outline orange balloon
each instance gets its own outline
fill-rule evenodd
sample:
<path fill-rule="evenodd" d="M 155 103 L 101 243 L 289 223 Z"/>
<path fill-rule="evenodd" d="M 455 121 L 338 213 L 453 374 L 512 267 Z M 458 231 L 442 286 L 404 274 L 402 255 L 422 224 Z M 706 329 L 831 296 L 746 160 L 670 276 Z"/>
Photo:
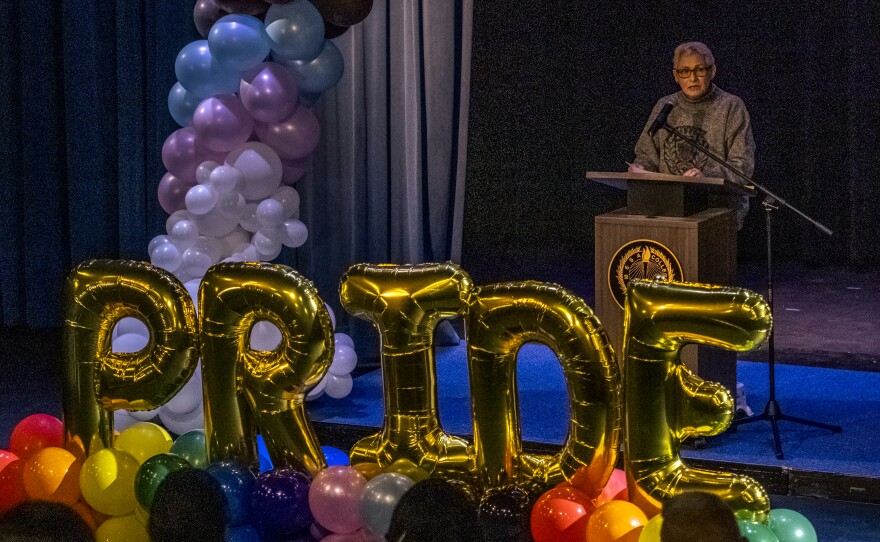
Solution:
<path fill-rule="evenodd" d="M 0 514 L 2 514 L 28 499 L 23 483 L 23 475 L 25 464 L 25 460 L 17 459 L 6 465 L 0 473 Z"/>
<path fill-rule="evenodd" d="M 572 487 L 558 487 L 549 490 L 540 497 L 532 509 L 530 521 L 531 532 L 536 542 L 583 542 L 587 540 L 594 541 L 585 538 L 587 523 L 594 509 L 589 496 L 585 493 Z"/>
<path fill-rule="evenodd" d="M 95 515 L 93 514 L 94 510 L 83 501 L 79 500 L 71 505 L 73 509 L 87 524 L 93 532 L 97 529 L 98 525 Z"/>
<path fill-rule="evenodd" d="M 644 512 L 635 505 L 626 501 L 618 500 L 612 500 L 606 502 L 598 507 L 589 519 L 586 530 L 586 534 L 588 542 L 620 542 L 632 539 L 624 538 L 635 529 L 641 529 L 648 521 Z"/>
<path fill-rule="evenodd" d="M 81 464 L 72 453 L 63 448 L 53 447 L 48 447 L 39 450 L 26 460 L 23 476 L 23 482 L 25 490 L 30 498 L 51 501 L 71 505 L 75 503 L 81 497 L 79 479 Z"/>

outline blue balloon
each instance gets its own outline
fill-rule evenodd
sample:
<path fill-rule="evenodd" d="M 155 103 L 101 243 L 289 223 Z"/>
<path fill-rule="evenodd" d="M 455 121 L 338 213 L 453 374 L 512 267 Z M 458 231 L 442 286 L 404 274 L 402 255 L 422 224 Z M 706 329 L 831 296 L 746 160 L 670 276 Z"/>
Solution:
<path fill-rule="evenodd" d="M 326 459 L 328 466 L 350 466 L 350 457 L 344 452 L 336 448 L 329 446 L 321 446 L 322 450 Z"/>
<path fill-rule="evenodd" d="M 312 60 L 319 54 L 324 40 L 324 21 L 316 7 L 307 0 L 295 0 L 285 4 L 272 4 L 265 18 L 265 27 L 272 51 L 282 57 L 292 60 Z"/>
<path fill-rule="evenodd" d="M 206 470 L 220 485 L 226 498 L 228 522 L 232 526 L 247 523 L 251 518 L 251 501 L 256 483 L 256 476 L 247 468 L 231 461 L 221 461 L 208 466 Z"/>
<path fill-rule="evenodd" d="M 257 529 L 253 526 L 249 524 L 226 528 L 225 542 L 262 542 L 262 538 Z"/>
<path fill-rule="evenodd" d="M 177 81 L 168 94 L 168 106 L 170 114 L 177 124 L 182 127 L 191 126 L 194 113 L 199 104 L 202 100 L 189 92 Z"/>
<path fill-rule="evenodd" d="M 270 47 L 263 22 L 257 18 L 249 15 L 231 14 L 221 18 L 213 25 L 208 36 L 209 49 L 213 59 L 223 68 L 227 70 L 240 72 L 248 69 L 263 61 L 269 55 Z"/>
<path fill-rule="evenodd" d="M 325 40 L 321 51 L 316 58 L 310 61 L 288 61 L 282 63 L 289 67 L 296 79 L 300 92 L 315 93 L 320 93 L 336 85 L 344 73 L 344 60 L 337 46 L 330 40 Z"/>
<path fill-rule="evenodd" d="M 259 455 L 260 471 L 262 473 L 273 469 L 273 465 L 271 459 L 263 438 L 262 435 L 257 435 L 258 457 Z"/>
<path fill-rule="evenodd" d="M 252 496 L 253 522 L 263 536 L 271 539 L 280 538 L 288 538 L 309 528 L 314 520 L 310 510 L 308 499 L 310 480 L 308 475 L 296 469 L 284 467 L 260 474 Z"/>
<path fill-rule="evenodd" d="M 227 70 L 223 68 L 213 60 L 207 40 L 197 40 L 187 45 L 178 53 L 175 63 L 175 73 L 181 86 L 195 96 L 202 99 L 219 94 L 230 94 L 238 91 L 240 83 L 240 72 Z"/>

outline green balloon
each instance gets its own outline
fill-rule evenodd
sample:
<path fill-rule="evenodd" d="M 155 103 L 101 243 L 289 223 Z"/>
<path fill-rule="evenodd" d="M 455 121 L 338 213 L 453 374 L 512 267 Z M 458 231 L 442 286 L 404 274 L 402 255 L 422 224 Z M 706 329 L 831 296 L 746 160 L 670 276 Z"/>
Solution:
<path fill-rule="evenodd" d="M 146 460 L 139 468 L 135 478 L 135 495 L 137 500 L 146 511 L 150 510 L 155 493 L 160 484 L 169 473 L 193 467 L 183 458 L 169 453 L 155 455 Z"/>
<path fill-rule="evenodd" d="M 807 518 L 801 514 L 793 510 L 785 509 L 771 509 L 769 515 L 768 526 L 771 531 L 776 535 L 780 542 L 817 542 L 818 538 L 815 529 Z"/>
<path fill-rule="evenodd" d="M 759 523 L 749 521 L 741 519 L 736 519 L 740 530 L 740 534 L 750 542 L 779 542 L 779 540 L 773 532 L 765 526 Z"/>
<path fill-rule="evenodd" d="M 187 460 L 193 468 L 201 469 L 205 469 L 208 464 L 206 448 L 206 440 L 204 430 L 198 429 L 180 435 L 174 442 L 171 447 L 170 452 Z"/>

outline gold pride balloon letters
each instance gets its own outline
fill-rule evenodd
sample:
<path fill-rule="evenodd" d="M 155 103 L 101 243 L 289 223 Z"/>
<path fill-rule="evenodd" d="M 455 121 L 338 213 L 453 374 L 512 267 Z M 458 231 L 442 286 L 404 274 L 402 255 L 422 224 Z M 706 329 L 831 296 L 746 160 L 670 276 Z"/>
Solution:
<path fill-rule="evenodd" d="M 460 266 L 446 263 L 402 266 L 358 264 L 350 268 L 341 281 L 340 297 L 347 312 L 374 323 L 380 335 L 385 418 L 380 431 L 358 442 L 350 452 L 352 464 L 371 464 L 378 469 L 403 466 L 437 476 L 466 479 L 486 488 L 516 483 L 538 492 L 570 480 L 596 497 L 612 474 L 624 429 L 629 498 L 649 515 L 657 515 L 665 499 L 688 490 L 710 491 L 723 497 L 739 513 L 762 521 L 771 507 L 765 490 L 751 478 L 684 466 L 678 450 L 686 437 L 715 435 L 729 426 L 734 406 L 730 393 L 718 384 L 701 380 L 679 361 L 681 347 L 691 342 L 740 351 L 755 348 L 769 333 L 772 318 L 763 297 L 744 289 L 667 282 L 631 281 L 625 305 L 623 390 L 618 363 L 601 323 L 583 301 L 559 285 L 529 281 L 477 286 Z M 198 312 L 185 288 L 166 271 L 140 262 L 98 260 L 82 263 L 70 274 L 66 299 L 64 417 L 68 448 L 83 457 L 113 444 L 113 410 L 150 410 L 165 404 L 188 382 L 201 356 L 208 454 L 211 461 L 230 459 L 257 467 L 256 433 L 262 433 L 275 466 L 302 466 L 315 473 L 327 465 L 304 406 L 305 395 L 326 374 L 334 351 L 331 318 L 313 285 L 291 268 L 271 264 L 225 263 L 212 266 L 200 285 Z M 528 341 L 544 342 L 556 354 L 566 379 L 571 415 L 568 437 L 558 454 L 548 456 L 523 453 L 516 381 L 516 358 L 519 348 Z M 466 319 L 474 442 L 446 434 L 439 421 L 433 335 L 439 320 L 457 317 Z M 148 346 L 136 353 L 112 353 L 111 332 L 123 317 L 141 318 L 151 332 Z M 254 324 L 268 320 L 281 331 L 281 344 L 272 351 L 252 350 L 249 339 Z"/>

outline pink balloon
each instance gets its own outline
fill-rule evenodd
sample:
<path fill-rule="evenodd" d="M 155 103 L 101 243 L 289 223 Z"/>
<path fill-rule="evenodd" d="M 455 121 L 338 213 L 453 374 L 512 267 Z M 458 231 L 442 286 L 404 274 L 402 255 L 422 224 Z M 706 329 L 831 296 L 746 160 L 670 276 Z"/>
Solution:
<path fill-rule="evenodd" d="M 231 95 L 218 95 L 202 101 L 196 109 L 193 116 L 193 126 L 199 143 L 214 151 L 221 152 L 229 152 L 247 141 L 253 130 L 253 119 L 237 96 Z"/>
<path fill-rule="evenodd" d="M 311 167 L 311 155 L 305 157 L 293 160 L 282 160 L 282 179 L 281 184 L 290 186 L 294 184 L 305 175 Z"/>
<path fill-rule="evenodd" d="M 213 151 L 200 144 L 193 127 L 185 127 L 177 130 L 168 137 L 163 145 L 162 152 L 162 159 L 166 170 L 186 183 L 197 183 L 196 171 L 200 163 L 209 160 L 222 163 L 226 153 Z"/>
<path fill-rule="evenodd" d="M 185 208 L 185 198 L 187 191 L 196 184 L 191 183 L 187 183 L 176 177 L 170 173 L 166 173 L 160 181 L 158 188 L 158 197 L 160 205 L 166 213 L 171 214 L 177 211 Z"/>
<path fill-rule="evenodd" d="M 345 466 L 336 466 L 325 469 L 317 474 L 311 484 L 309 491 L 309 504 L 313 515 L 320 525 L 336 533 L 353 533 L 362 527 L 363 521 L 359 511 L 360 499 L 367 481 L 365 477 L 353 467 Z"/>
<path fill-rule="evenodd" d="M 598 506 L 605 502 L 613 500 L 628 500 L 627 484 L 625 471 L 618 469 L 614 469 L 611 476 L 600 494 L 595 500 L 595 505 Z"/>
<path fill-rule="evenodd" d="M 261 142 L 273 148 L 282 159 L 290 160 L 303 158 L 312 153 L 317 146 L 320 136 L 320 125 L 313 112 L 305 107 L 297 107 L 292 116 L 282 122 L 270 124 L 255 122 L 254 128 Z"/>
<path fill-rule="evenodd" d="M 276 123 L 291 115 L 296 107 L 298 98 L 298 94 L 296 82 L 292 74 L 285 68 L 279 64 L 266 62 L 256 66 L 244 74 L 240 86 L 240 95 L 242 103 L 255 120 L 266 123 Z"/>

